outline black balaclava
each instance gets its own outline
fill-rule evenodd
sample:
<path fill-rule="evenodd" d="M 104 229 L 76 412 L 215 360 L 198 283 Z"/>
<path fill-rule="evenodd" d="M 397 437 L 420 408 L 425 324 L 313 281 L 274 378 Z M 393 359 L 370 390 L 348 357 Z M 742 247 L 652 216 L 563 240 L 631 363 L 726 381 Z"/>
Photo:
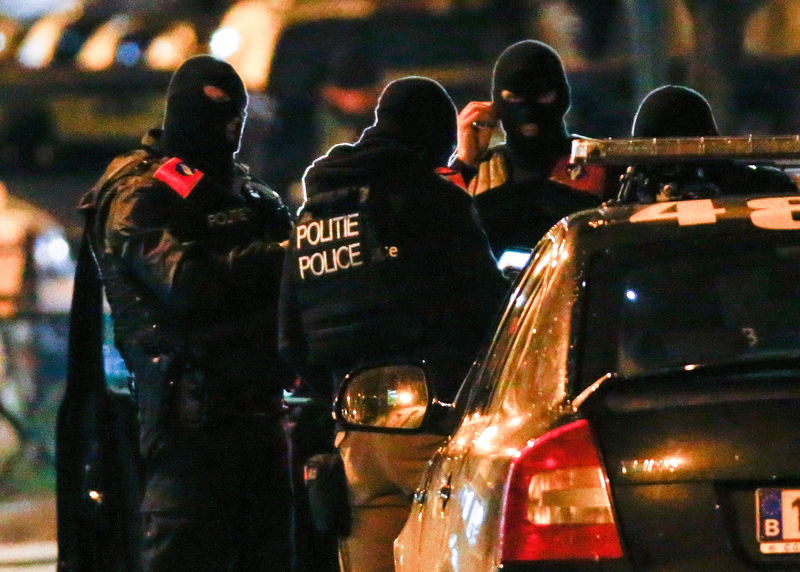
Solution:
<path fill-rule="evenodd" d="M 569 151 L 568 137 L 564 118 L 570 106 L 570 89 L 562 63 L 557 53 L 548 45 L 538 41 L 526 40 L 512 45 L 502 52 L 495 65 L 493 75 L 492 100 L 497 114 L 506 132 L 506 142 L 513 159 L 524 167 L 532 169 L 545 167 L 557 156 Z M 534 124 L 538 127 L 538 134 L 529 137 L 520 132 L 520 126 Z M 507 101 L 500 94 L 505 90 L 512 92 L 520 101 Z M 542 98 L 549 97 L 549 101 L 543 103 Z"/>
<path fill-rule="evenodd" d="M 700 93 L 684 86 L 666 85 L 653 90 L 641 102 L 635 116 L 631 131 L 633 137 L 649 138 L 660 137 L 690 137 L 715 136 L 719 134 L 709 103 Z M 634 198 L 640 202 L 706 198 L 718 195 L 721 191 L 713 162 L 692 162 L 680 161 L 634 167 L 640 181 L 636 189 L 636 196 L 628 199 Z"/>
<path fill-rule="evenodd" d="M 246 115 L 247 95 L 243 82 L 230 64 L 206 55 L 200 55 L 187 59 L 173 74 L 169 85 L 163 126 L 162 147 L 167 154 L 178 156 L 190 165 L 212 176 L 227 179 L 233 176 L 233 158 L 239 147 L 242 129 Z"/>
<path fill-rule="evenodd" d="M 425 77 L 411 76 L 393 81 L 386 86 L 379 98 L 375 113 L 375 123 L 365 130 L 362 136 L 362 142 L 377 137 L 391 139 L 411 149 L 420 166 L 432 168 L 445 165 L 455 148 L 457 131 L 456 122 L 457 110 L 452 100 L 443 87 L 435 81 Z"/>
<path fill-rule="evenodd" d="M 651 91 L 641 102 L 634 119 L 631 133 L 632 137 L 688 137 L 715 136 L 719 134 L 715 120 L 709 103 L 699 92 L 683 86 L 667 85 Z"/>

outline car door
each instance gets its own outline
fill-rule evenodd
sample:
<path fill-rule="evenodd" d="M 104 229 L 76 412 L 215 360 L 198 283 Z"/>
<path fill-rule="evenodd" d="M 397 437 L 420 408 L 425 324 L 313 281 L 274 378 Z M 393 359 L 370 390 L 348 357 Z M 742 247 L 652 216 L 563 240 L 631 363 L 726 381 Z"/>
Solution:
<path fill-rule="evenodd" d="M 458 428 L 448 441 L 433 458 L 417 492 L 411 515 L 403 532 L 397 540 L 395 550 L 398 570 L 465 570 L 492 569 L 497 529 L 489 530 L 498 521 L 502 496 L 503 481 L 502 468 L 508 459 L 505 437 L 522 429 L 502 408 L 502 395 L 498 393 L 498 380 L 509 379 L 509 370 L 517 369 L 532 335 L 536 335 L 536 324 L 542 300 L 554 282 L 564 238 L 564 229 L 558 226 L 537 246 L 529 266 L 510 297 L 500 327 L 482 361 L 470 372 L 455 403 L 463 412 Z"/>

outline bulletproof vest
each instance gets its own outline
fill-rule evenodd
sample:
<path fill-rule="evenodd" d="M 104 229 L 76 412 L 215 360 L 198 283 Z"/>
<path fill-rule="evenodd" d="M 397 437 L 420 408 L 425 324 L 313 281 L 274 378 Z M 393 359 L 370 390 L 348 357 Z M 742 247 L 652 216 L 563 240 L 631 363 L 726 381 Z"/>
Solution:
<path fill-rule="evenodd" d="M 392 228 L 392 216 L 381 216 L 389 206 L 371 196 L 373 191 L 368 185 L 340 188 L 317 195 L 305 205 L 291 237 L 290 253 L 295 289 L 308 344 L 310 362 L 336 369 L 348 369 L 363 362 L 403 356 L 420 341 L 422 328 L 408 299 L 414 272 L 402 244 L 392 239 L 401 235 Z"/>

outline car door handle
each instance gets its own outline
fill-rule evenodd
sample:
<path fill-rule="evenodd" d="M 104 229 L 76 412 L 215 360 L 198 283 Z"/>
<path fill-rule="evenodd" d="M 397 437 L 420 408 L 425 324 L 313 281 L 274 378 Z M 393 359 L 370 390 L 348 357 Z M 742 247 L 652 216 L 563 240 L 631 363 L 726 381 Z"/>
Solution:
<path fill-rule="evenodd" d="M 452 492 L 452 473 L 447 475 L 446 482 L 443 483 L 438 492 L 438 496 L 442 501 L 442 508 L 444 508 L 451 496 Z"/>

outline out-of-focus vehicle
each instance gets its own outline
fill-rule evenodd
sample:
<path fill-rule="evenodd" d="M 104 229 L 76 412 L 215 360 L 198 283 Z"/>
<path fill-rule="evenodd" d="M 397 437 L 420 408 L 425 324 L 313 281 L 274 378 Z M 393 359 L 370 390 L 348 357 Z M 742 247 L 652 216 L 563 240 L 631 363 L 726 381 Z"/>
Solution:
<path fill-rule="evenodd" d="M 53 463 L 55 408 L 61 397 L 66 366 L 67 317 L 70 305 L 75 262 L 62 226 L 47 212 L 7 192 L 5 185 L 0 181 L 0 482 L 23 459 L 44 464 Z"/>
<path fill-rule="evenodd" d="M 5 163 L 42 169 L 51 166 L 60 154 L 100 153 L 107 158 L 136 145 L 146 129 L 160 124 L 163 112 L 163 97 L 171 74 L 186 58 L 206 50 L 211 31 L 218 21 L 223 6 L 201 11 L 186 3 L 161 11 L 155 3 L 144 3 L 126 12 L 115 12 L 97 2 L 47 13 L 34 21 L 18 23 L 13 30 L 9 23 L 8 36 L 14 31 L 14 43 L 0 44 L 0 66 L 2 73 L 0 96 L 0 150 Z M 4 20 L 0 22 L 0 35 L 6 31 Z"/>
<path fill-rule="evenodd" d="M 53 216 L 29 202 L 10 194 L 4 183 L 0 182 L 0 276 L 0 318 L 9 318 L 24 314 L 66 314 L 69 310 L 72 291 L 72 277 L 75 267 L 74 259 L 63 227 Z"/>
<path fill-rule="evenodd" d="M 648 203 L 618 201 L 563 219 L 542 239 L 513 290 L 496 333 L 466 379 L 449 413 L 444 413 L 418 372 L 404 383 L 363 385 L 349 381 L 337 403 L 338 419 L 349 429 L 403 432 L 446 432 L 452 435 L 431 461 L 418 488 L 407 525 L 395 542 L 395 564 L 398 571 L 581 570 L 797 570 L 800 566 L 800 438 L 800 195 L 768 196 L 755 187 L 751 194 Z M 671 151 L 717 146 L 759 147 L 753 139 L 708 138 L 704 140 L 672 140 Z M 662 149 L 664 141 L 615 141 L 638 164 L 642 149 Z M 797 153 L 799 138 L 787 137 L 765 141 L 766 150 Z M 605 142 L 599 142 L 584 156 L 603 155 Z M 414 416 L 391 415 L 397 409 L 414 408 Z M 401 389 L 404 400 L 385 398 Z"/>

